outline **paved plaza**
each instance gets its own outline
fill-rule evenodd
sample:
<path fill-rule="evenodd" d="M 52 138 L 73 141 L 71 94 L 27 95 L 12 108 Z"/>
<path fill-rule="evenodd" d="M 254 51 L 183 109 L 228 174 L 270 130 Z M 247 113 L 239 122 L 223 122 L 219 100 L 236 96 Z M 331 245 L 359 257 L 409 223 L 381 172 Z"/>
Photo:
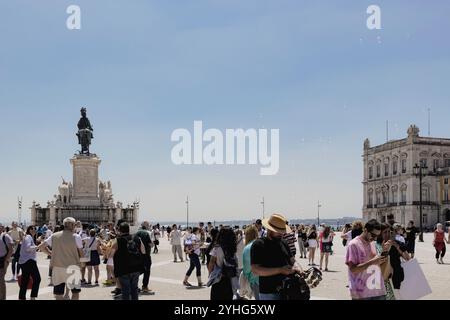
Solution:
<path fill-rule="evenodd" d="M 210 289 L 206 287 L 187 289 L 181 283 L 190 262 L 174 263 L 169 242 L 166 238 L 160 240 L 159 254 L 152 255 L 153 263 L 151 271 L 150 288 L 156 292 L 154 296 L 146 295 L 141 295 L 140 300 L 209 300 Z M 350 300 L 347 286 L 347 269 L 344 263 L 345 251 L 338 234 L 334 241 L 334 254 L 330 257 L 329 272 L 324 272 L 323 280 L 318 287 L 312 290 L 313 299 L 318 300 L 333 299 Z M 432 234 L 424 234 L 425 243 L 416 243 L 416 256 L 428 280 L 433 293 L 423 299 L 434 299 L 449 300 L 450 296 L 447 286 L 450 280 L 450 260 L 444 265 L 437 264 L 434 257 L 434 249 L 432 245 Z M 49 260 L 40 252 L 37 259 L 42 279 L 38 300 L 46 300 L 53 299 L 53 287 L 49 287 L 48 268 Z M 81 300 L 112 300 L 111 292 L 114 287 L 103 287 L 101 283 L 99 287 L 83 287 L 80 297 Z M 19 287 L 16 282 L 7 282 L 7 300 L 18 300 Z M 100 283 L 106 279 L 106 265 L 102 264 L 101 268 Z M 202 265 L 202 276 L 204 283 L 208 282 L 206 265 Z M 303 268 L 307 268 L 307 259 L 301 259 L 297 259 Z M 195 285 L 197 280 L 194 272 L 189 281 Z M 7 281 L 11 279 L 11 271 L 9 266 L 6 276 Z M 316 252 L 316 264 L 319 264 L 319 257 Z M 28 290 L 27 298 L 30 292 Z"/>

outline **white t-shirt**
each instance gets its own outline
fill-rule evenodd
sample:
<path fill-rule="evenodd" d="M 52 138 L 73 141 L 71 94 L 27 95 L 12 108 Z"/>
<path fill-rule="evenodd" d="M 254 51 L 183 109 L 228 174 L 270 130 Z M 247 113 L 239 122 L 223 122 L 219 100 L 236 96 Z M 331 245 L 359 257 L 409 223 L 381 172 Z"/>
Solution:
<path fill-rule="evenodd" d="M 20 241 L 21 239 L 21 235 L 24 236 L 24 233 L 22 229 L 18 227 L 15 229 L 11 229 L 8 233 L 10 237 L 15 241 L 13 242 Z"/>
<path fill-rule="evenodd" d="M 90 237 L 83 239 L 84 245 L 85 243 L 86 249 L 88 246 L 91 250 L 92 251 L 97 251 L 98 243 L 98 239 L 95 237 Z M 92 242 L 92 246 L 91 244 Z"/>
<path fill-rule="evenodd" d="M 200 250 L 199 243 L 200 241 L 198 237 L 194 234 L 190 234 L 190 235 L 186 237 L 184 242 L 186 246 L 187 245 L 193 245 L 195 249 L 194 252 L 195 254 L 200 255 Z"/>
<path fill-rule="evenodd" d="M 83 242 L 79 234 L 74 233 L 73 235 L 75 239 L 76 244 L 78 249 L 82 249 L 83 247 Z M 47 245 L 51 247 L 52 245 L 52 239 L 53 235 L 44 241 Z"/>
<path fill-rule="evenodd" d="M 173 230 L 170 234 L 171 241 L 171 245 L 181 245 L 181 239 L 182 235 L 180 230 Z"/>
<path fill-rule="evenodd" d="M 51 236 L 53 233 L 49 228 L 46 232 L 45 237 L 46 239 L 50 237 L 51 237 Z"/>
<path fill-rule="evenodd" d="M 31 235 L 26 235 L 22 243 L 20 253 L 19 264 L 23 264 L 27 262 L 27 261 L 31 259 L 36 261 L 36 247 L 33 239 Z"/>
<path fill-rule="evenodd" d="M 216 264 L 218 267 L 222 267 L 223 266 L 224 258 L 224 254 L 223 250 L 220 246 L 216 246 L 211 250 L 210 255 L 211 257 L 215 257 L 216 259 Z"/>

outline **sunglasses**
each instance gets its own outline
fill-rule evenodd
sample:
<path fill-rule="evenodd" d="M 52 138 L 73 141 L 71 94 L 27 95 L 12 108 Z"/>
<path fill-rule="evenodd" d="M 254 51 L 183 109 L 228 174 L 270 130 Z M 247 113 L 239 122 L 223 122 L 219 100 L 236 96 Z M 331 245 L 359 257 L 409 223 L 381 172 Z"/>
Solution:
<path fill-rule="evenodd" d="M 379 234 L 373 233 L 374 232 L 369 232 L 369 233 L 371 236 L 371 238 L 378 238 Z"/>

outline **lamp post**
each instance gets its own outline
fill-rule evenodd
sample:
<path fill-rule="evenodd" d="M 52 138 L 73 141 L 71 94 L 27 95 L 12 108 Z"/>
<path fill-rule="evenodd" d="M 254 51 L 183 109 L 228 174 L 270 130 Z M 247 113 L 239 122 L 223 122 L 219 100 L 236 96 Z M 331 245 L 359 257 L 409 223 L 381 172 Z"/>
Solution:
<path fill-rule="evenodd" d="M 440 211 L 441 197 L 441 193 L 442 191 L 440 187 L 440 181 L 442 174 L 443 171 L 442 168 L 439 167 L 437 170 L 437 174 L 438 178 L 437 180 L 438 185 L 436 189 L 437 190 L 439 190 L 439 193 L 437 193 L 437 223 L 440 223 Z"/>
<path fill-rule="evenodd" d="M 320 201 L 318 201 L 318 213 L 317 217 L 318 219 L 318 223 L 317 228 L 319 228 L 320 224 L 320 209 L 322 206 L 320 203 Z"/>
<path fill-rule="evenodd" d="M 419 178 L 419 182 L 420 186 L 419 191 L 420 192 L 419 199 L 419 204 L 420 210 L 419 208 L 420 218 L 420 231 L 419 240 L 420 242 L 424 242 L 423 237 L 423 213 L 422 184 L 422 179 L 424 175 L 422 171 L 428 169 L 421 161 L 420 166 L 416 163 L 414 167 L 413 168 L 415 176 Z"/>
<path fill-rule="evenodd" d="M 187 219 L 186 230 L 188 229 L 189 225 L 189 199 L 187 196 L 187 199 L 185 203 L 186 203 L 186 209 Z"/>
<path fill-rule="evenodd" d="M 265 200 L 263 196 L 262 200 L 261 205 L 262 203 L 262 208 L 263 220 L 265 217 Z"/>

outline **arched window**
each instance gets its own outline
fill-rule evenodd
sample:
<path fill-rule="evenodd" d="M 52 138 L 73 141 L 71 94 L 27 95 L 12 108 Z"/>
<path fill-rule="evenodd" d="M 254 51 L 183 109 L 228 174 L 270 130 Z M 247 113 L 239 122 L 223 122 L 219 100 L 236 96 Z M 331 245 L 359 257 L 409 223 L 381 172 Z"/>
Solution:
<path fill-rule="evenodd" d="M 430 200 L 430 186 L 427 184 L 422 184 L 422 201 L 425 202 L 429 202 Z"/>
<path fill-rule="evenodd" d="M 385 158 L 384 163 L 384 176 L 388 176 L 389 174 L 389 158 Z"/>
<path fill-rule="evenodd" d="M 402 169 L 402 173 L 406 173 L 407 169 L 406 166 L 407 168 L 407 164 L 406 159 L 402 159 L 401 162 Z"/>
<path fill-rule="evenodd" d="M 392 173 L 393 175 L 397 175 L 398 171 L 398 157 L 394 157 L 392 161 Z"/>
<path fill-rule="evenodd" d="M 373 189 L 369 189 L 368 194 L 368 205 L 371 206 L 373 205 Z"/>
<path fill-rule="evenodd" d="M 401 201 L 402 203 L 406 203 L 407 201 L 407 188 L 406 184 L 403 184 L 401 187 Z"/>
<path fill-rule="evenodd" d="M 398 188 L 397 186 L 393 186 L 392 189 L 392 197 L 391 202 L 395 204 L 397 204 L 398 200 Z"/>
<path fill-rule="evenodd" d="M 377 205 L 381 204 L 381 196 L 380 192 L 376 192 L 376 203 Z"/>

